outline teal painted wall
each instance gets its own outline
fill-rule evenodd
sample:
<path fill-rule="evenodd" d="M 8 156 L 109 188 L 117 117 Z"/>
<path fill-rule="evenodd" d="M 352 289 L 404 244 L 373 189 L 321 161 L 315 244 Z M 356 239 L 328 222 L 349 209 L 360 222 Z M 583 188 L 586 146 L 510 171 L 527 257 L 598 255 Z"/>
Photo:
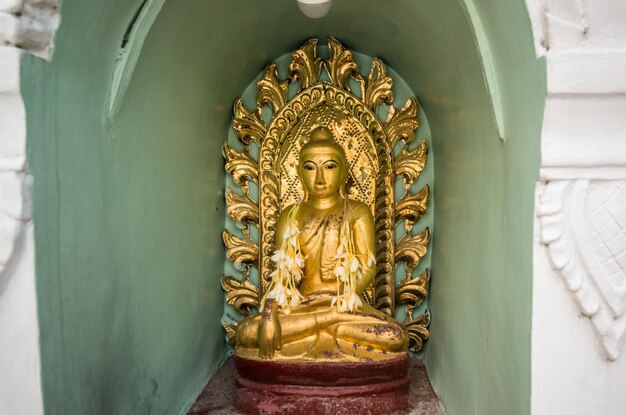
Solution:
<path fill-rule="evenodd" d="M 528 414 L 530 397 L 531 248 L 533 194 L 539 159 L 539 136 L 545 84 L 543 63 L 534 59 L 530 27 L 522 0 L 489 0 L 476 6 L 497 76 L 506 141 L 499 140 L 473 26 L 463 2 L 448 0 L 337 1 L 326 18 L 314 21 L 301 15 L 294 0 L 267 2 L 248 0 L 167 0 L 148 35 L 117 116 L 106 119 L 113 74 L 123 35 L 141 0 L 63 0 L 53 60 L 47 64 L 31 57 L 24 57 L 22 89 L 27 110 L 29 164 L 34 176 L 34 212 L 44 403 L 47 414 L 181 414 L 227 353 L 220 325 L 223 301 L 218 281 L 224 257 L 219 234 L 224 225 L 223 172 L 220 148 L 228 133 L 232 102 L 268 62 L 294 49 L 310 37 L 336 36 L 353 50 L 381 58 L 399 73 L 418 97 L 429 120 L 436 163 L 435 228 L 432 249 L 431 337 L 424 354 L 433 383 L 450 414 Z"/>
<path fill-rule="evenodd" d="M 190 403 L 227 354 L 221 326 L 222 294 L 216 283 L 223 261 L 223 248 L 219 235 L 224 219 L 221 142 L 228 123 L 223 96 L 232 96 L 211 78 L 210 56 L 197 57 L 195 47 L 181 47 L 181 38 L 170 33 L 181 30 L 181 17 L 164 13 L 160 29 L 149 39 L 118 117 L 106 123 L 107 98 L 117 51 L 135 1 L 65 1 L 62 10 L 63 22 L 57 35 L 54 57 L 50 64 L 26 57 L 23 88 L 28 114 L 29 163 L 34 176 L 34 220 L 36 224 L 36 259 L 41 339 L 43 393 L 46 414 L 74 415 L 177 414 Z M 199 33 L 190 31 L 183 38 L 200 38 Z"/>
<path fill-rule="evenodd" d="M 528 16 L 522 1 L 475 1 L 491 48 L 489 52 L 497 77 L 504 124 L 504 143 L 499 140 L 492 126 L 477 116 L 485 111 L 478 100 L 450 91 L 457 99 L 439 98 L 439 111 L 428 107 L 437 153 L 436 177 L 437 189 L 436 234 L 433 247 L 433 276 L 431 288 L 432 336 L 426 351 L 426 361 L 433 384 L 450 414 L 530 414 L 530 346 L 532 301 L 532 254 L 534 189 L 538 174 L 540 155 L 540 134 L 546 89 L 545 62 L 536 60 Z M 458 65 L 449 82 L 454 89 L 469 89 L 466 65 Z"/>

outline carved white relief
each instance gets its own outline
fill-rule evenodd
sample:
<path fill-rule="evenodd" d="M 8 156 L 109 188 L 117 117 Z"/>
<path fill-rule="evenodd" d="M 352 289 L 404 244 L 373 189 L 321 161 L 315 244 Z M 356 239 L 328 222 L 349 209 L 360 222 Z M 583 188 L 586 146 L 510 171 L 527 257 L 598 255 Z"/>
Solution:
<path fill-rule="evenodd" d="M 0 202 L 0 279 L 9 278 L 5 275 L 4 270 L 14 254 L 16 242 L 24 222 L 28 220 L 30 215 L 25 208 L 25 184 L 22 179 L 26 177 L 25 170 L 25 148 L 26 144 L 25 117 L 19 86 L 19 65 L 20 53 L 17 49 L 9 47 L 0 47 Z"/>
<path fill-rule="evenodd" d="M 551 53 L 567 51 L 577 52 L 586 51 L 593 53 L 601 50 L 620 53 L 626 46 L 622 41 L 626 35 L 626 28 L 623 23 L 626 3 L 621 0 L 592 1 L 588 0 L 526 0 L 527 5 L 533 26 L 533 30 L 538 54 Z"/>
<path fill-rule="evenodd" d="M 36 309 L 34 263 L 34 247 L 30 214 L 31 177 L 26 168 L 26 133 L 25 112 L 19 88 L 19 66 L 21 51 L 14 47 L 0 46 L 0 334 L 0 355 L 4 360 L 0 365 L 0 414 L 26 413 L 36 415 L 43 414 L 39 373 L 39 348 Z"/>
<path fill-rule="evenodd" d="M 583 0 L 572 0 L 568 1 L 552 0 L 548 0 L 545 4 L 545 20 L 547 37 L 547 44 L 552 49 L 561 49 L 577 47 L 579 43 L 585 39 L 589 30 L 589 24 L 587 16 L 587 8 Z"/>
<path fill-rule="evenodd" d="M 20 64 L 22 53 L 26 51 L 42 58 L 49 58 L 53 36 L 59 21 L 56 0 L 0 0 L 0 334 L 0 355 L 3 359 L 0 363 L 0 414 L 24 413 L 38 415 L 43 413 L 39 361 L 39 331 L 37 321 L 34 264 L 34 247 L 30 197 L 32 176 L 28 172 L 26 160 L 26 117 L 20 89 Z"/>
<path fill-rule="evenodd" d="M 545 60 L 547 68 L 547 93 L 541 139 L 541 166 L 536 209 L 538 238 L 534 254 L 532 354 L 532 411 L 533 415 L 570 414 L 621 414 L 626 406 L 626 396 L 622 392 L 626 387 L 626 360 L 617 358 L 626 351 L 625 338 L 626 315 L 624 302 L 625 276 L 624 237 L 626 165 L 626 19 L 626 0 L 526 0 L 533 28 L 536 54 Z"/>
<path fill-rule="evenodd" d="M 626 325 L 626 180 L 592 180 L 581 179 L 549 181 L 545 186 L 538 213 L 541 225 L 541 240 L 546 245 L 553 266 L 563 278 L 567 287 L 573 295 L 582 313 L 590 319 L 595 332 L 606 355 L 611 360 L 617 360 L 623 343 Z"/>
<path fill-rule="evenodd" d="M 0 0 L 0 44 L 17 47 L 28 51 L 34 55 L 44 58 L 48 58 L 52 47 L 53 36 L 59 24 L 58 5 L 58 0 Z"/>
<path fill-rule="evenodd" d="M 5 274 L 5 269 L 15 255 L 15 247 L 25 225 L 30 219 L 30 184 L 32 180 L 26 165 L 26 128 L 25 113 L 20 90 L 19 68 L 22 49 L 41 57 L 49 57 L 54 33 L 58 26 L 58 0 L 0 0 L 0 67 L 0 283 L 3 278 L 9 278 Z"/>
<path fill-rule="evenodd" d="M 547 95 L 541 144 L 542 150 L 541 180 L 573 179 L 578 177 L 613 179 L 626 177 L 626 119 L 623 115 L 626 109 L 626 0 L 611 0 L 596 2 L 585 0 L 526 0 L 532 22 L 537 54 L 545 57 L 547 65 Z"/>

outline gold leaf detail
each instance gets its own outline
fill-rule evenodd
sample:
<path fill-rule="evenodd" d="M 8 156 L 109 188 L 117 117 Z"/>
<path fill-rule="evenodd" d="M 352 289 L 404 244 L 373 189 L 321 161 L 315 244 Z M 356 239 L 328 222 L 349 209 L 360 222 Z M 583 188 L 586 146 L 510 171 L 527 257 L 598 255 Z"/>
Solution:
<path fill-rule="evenodd" d="M 226 275 L 222 275 L 221 282 L 221 286 L 226 292 L 226 301 L 239 313 L 248 316 L 252 311 L 252 309 L 259 309 L 259 294 L 258 289 L 246 276 L 240 281 L 233 277 Z"/>
<path fill-rule="evenodd" d="M 394 276 L 394 217 L 393 190 L 391 176 L 391 165 L 392 161 L 386 141 L 380 140 L 378 147 L 378 152 L 381 169 L 376 185 L 375 220 L 376 258 L 375 295 L 375 308 L 392 316 L 395 309 L 393 291 L 395 287 Z"/>
<path fill-rule="evenodd" d="M 266 127 L 258 112 L 250 112 L 243 104 L 241 98 L 236 98 L 233 108 L 234 114 L 234 119 L 232 124 L 241 142 L 247 147 L 252 141 L 260 142 L 265 135 Z"/>
<path fill-rule="evenodd" d="M 328 45 L 330 49 L 330 59 L 324 61 L 324 66 L 325 66 L 332 84 L 337 87 L 347 91 L 349 90 L 348 85 L 348 81 L 351 76 L 358 80 L 361 79 L 358 66 L 353 60 L 351 52 L 344 47 L 340 42 L 333 38 L 328 38 Z"/>
<path fill-rule="evenodd" d="M 224 321 L 222 321 L 222 327 L 224 328 L 226 335 L 226 339 L 228 343 L 229 344 L 233 346 L 234 346 L 235 342 L 236 332 L 237 323 L 227 323 Z"/>
<path fill-rule="evenodd" d="M 403 221 L 405 221 L 406 231 L 410 232 L 414 223 L 418 221 L 423 214 L 427 211 L 428 199 L 429 199 L 430 189 L 428 185 L 425 185 L 421 191 L 415 194 L 411 194 L 408 190 L 401 199 L 396 204 L 396 211 L 395 213 L 396 223 Z"/>
<path fill-rule="evenodd" d="M 406 311 L 407 319 L 412 319 L 413 311 L 428 295 L 428 288 L 430 276 L 429 269 L 425 269 L 421 274 L 414 278 L 412 278 L 408 275 L 400 282 L 396 288 L 396 306 L 405 305 L 406 307 Z"/>
<path fill-rule="evenodd" d="M 380 282 L 376 288 L 375 293 L 375 308 L 389 315 L 392 315 L 393 300 L 390 286 L 389 281 L 385 280 Z"/>
<path fill-rule="evenodd" d="M 276 68 L 276 64 L 272 63 L 266 67 L 263 77 L 257 84 L 258 91 L 257 102 L 258 108 L 261 108 L 265 105 L 270 105 L 274 114 L 280 111 L 286 104 L 287 98 L 288 82 L 286 81 L 281 82 L 278 77 L 278 73 Z"/>
<path fill-rule="evenodd" d="M 415 139 L 415 130 L 420 126 L 417 117 L 418 106 L 415 98 L 410 98 L 401 110 L 396 110 L 395 107 L 391 106 L 385 127 L 385 130 L 392 144 L 391 147 L 394 148 L 398 141 L 403 140 L 407 146 Z"/>
<path fill-rule="evenodd" d="M 415 235 L 406 234 L 400 239 L 396 245 L 395 259 L 396 263 L 402 261 L 406 262 L 406 274 L 410 276 L 414 268 L 418 265 L 421 258 L 426 254 L 430 236 L 430 232 L 427 227 L 422 233 Z"/>
<path fill-rule="evenodd" d="M 230 173 L 237 184 L 242 187 L 242 188 L 246 194 L 248 191 L 248 186 L 247 181 L 250 180 L 258 184 L 258 163 L 254 160 L 245 152 L 238 152 L 226 144 L 223 147 L 223 155 L 226 162 L 225 167 L 228 173 Z"/>
<path fill-rule="evenodd" d="M 273 263 L 271 259 L 275 249 L 275 226 L 277 221 L 279 210 L 278 199 L 279 201 L 279 183 L 275 174 L 271 171 L 262 171 L 262 186 L 260 191 L 261 226 L 262 235 L 260 239 L 262 258 L 260 273 L 260 281 L 261 293 L 264 294 L 271 281 L 270 274 L 273 268 Z"/>
<path fill-rule="evenodd" d="M 392 90 L 393 82 L 392 78 L 386 74 L 386 70 L 382 61 L 375 57 L 372 62 L 372 66 L 369 74 L 367 78 L 361 80 L 361 92 L 363 101 L 373 110 L 378 106 L 383 103 L 390 105 L 392 104 L 394 95 Z"/>
<path fill-rule="evenodd" d="M 243 238 L 240 238 L 232 234 L 225 229 L 222 234 L 223 241 L 227 249 L 226 254 L 227 258 L 244 269 L 248 269 L 252 266 L 256 266 L 258 261 L 258 255 L 259 251 L 257 246 L 250 236 L 245 233 Z"/>
<path fill-rule="evenodd" d="M 293 53 L 293 61 L 289 64 L 290 78 L 292 82 L 299 78 L 300 83 L 299 88 L 301 91 L 313 85 L 317 80 L 322 62 L 321 58 L 317 58 L 316 51 L 317 39 L 310 39 L 301 47 Z"/>
<path fill-rule="evenodd" d="M 424 139 L 414 150 L 409 151 L 407 146 L 404 146 L 396 158 L 394 165 L 394 169 L 397 176 L 402 176 L 406 189 L 410 188 L 413 183 L 419 176 L 423 170 L 427 160 L 428 144 Z"/>
<path fill-rule="evenodd" d="M 248 223 L 258 224 L 259 218 L 258 206 L 255 201 L 246 194 L 242 196 L 229 189 L 226 195 L 227 213 L 235 222 L 247 226 Z"/>
<path fill-rule="evenodd" d="M 369 285 L 362 293 L 363 299 L 364 299 L 366 303 L 370 305 L 374 305 L 374 291 L 373 286 Z"/>
<path fill-rule="evenodd" d="M 395 314 L 398 306 L 404 305 L 411 316 L 405 321 L 412 348 L 419 349 L 428 335 L 428 313 L 414 321 L 411 314 L 423 299 L 428 287 L 423 275 L 412 279 L 412 272 L 426 253 L 430 235 L 428 229 L 418 235 L 412 236 L 410 231 L 395 244 L 395 223 L 402 220 L 410 228 L 426 210 L 430 189 L 426 185 L 416 196 L 407 191 L 422 172 L 426 161 L 426 143 L 422 144 L 412 151 L 403 147 L 394 163 L 393 149 L 401 140 L 406 147 L 415 140 L 415 130 L 419 125 L 417 100 L 409 99 L 401 110 L 393 107 L 392 80 L 381 60 L 374 59 L 368 77 L 362 76 L 351 52 L 335 39 L 329 39 L 330 57 L 325 60 L 317 57 L 317 40 L 311 39 L 295 52 L 289 68 L 289 82 L 299 81 L 299 94 L 288 100 L 288 82 L 281 82 L 274 64 L 268 66 L 258 84 L 257 111 L 248 111 L 240 99 L 235 101 L 233 126 L 243 146 L 242 153 L 225 145 L 226 169 L 244 192 L 230 191 L 226 194 L 228 215 L 245 227 L 241 238 L 224 231 L 223 237 L 229 259 L 243 269 L 244 279 L 225 277 L 222 282 L 228 301 L 243 312 L 252 310 L 259 297 L 267 288 L 273 266 L 270 256 L 274 253 L 275 226 L 283 202 L 281 192 L 281 165 L 285 139 L 293 139 L 289 132 L 322 102 L 337 111 L 354 116 L 367 132 L 375 149 L 376 159 L 374 194 L 372 210 L 375 216 L 376 262 L 375 284 L 367 288 L 366 301 L 373 301 L 375 307 L 391 316 Z M 397 288 L 395 282 L 396 263 L 406 261 L 407 275 Z M 407 193 L 395 204 L 394 186 L 398 177 L 403 178 Z M 375 111 L 382 103 L 390 106 L 386 123 L 382 125 Z M 259 279 L 258 288 L 247 279 L 251 266 L 259 266 Z M 252 223 L 259 223 L 259 246 L 251 239 L 248 227 Z M 248 147 L 254 140 L 259 144 L 258 162 L 249 154 Z M 257 182 L 259 190 L 258 202 L 249 193 L 249 181 Z M 236 324 L 224 324 L 229 338 L 234 340 Z M 262 111 L 264 105 L 272 106 L 271 120 L 265 120 Z M 351 79 L 360 84 L 360 97 L 356 96 L 351 86 Z M 319 81 L 322 65 L 331 83 Z"/>
<path fill-rule="evenodd" d="M 407 328 L 409 340 L 409 346 L 412 350 L 417 352 L 421 350 L 423 346 L 423 342 L 428 339 L 429 335 L 428 327 L 430 323 L 430 314 L 427 309 L 421 316 L 414 320 L 406 321 L 402 324 Z"/>

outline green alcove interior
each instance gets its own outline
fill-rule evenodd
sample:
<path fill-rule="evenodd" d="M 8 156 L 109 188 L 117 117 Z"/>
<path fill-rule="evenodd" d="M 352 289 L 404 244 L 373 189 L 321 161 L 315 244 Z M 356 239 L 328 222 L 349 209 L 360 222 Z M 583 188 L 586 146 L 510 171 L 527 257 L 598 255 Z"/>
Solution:
<path fill-rule="evenodd" d="M 34 177 L 34 209 L 38 302 L 40 322 L 44 405 L 47 414 L 181 414 L 228 353 L 220 323 L 224 300 L 217 280 L 225 259 L 220 234 L 224 226 L 224 176 L 221 147 L 228 134 L 232 102 L 269 61 L 293 50 L 310 37 L 337 36 L 352 50 L 379 57 L 397 71 L 422 104 L 431 128 L 436 186 L 431 290 L 432 334 L 423 354 L 434 386 L 451 414 L 530 413 L 530 361 L 532 212 L 539 157 L 539 138 L 545 93 L 545 67 L 535 59 L 530 27 L 523 0 L 488 0 L 467 9 L 465 2 L 448 0 L 336 1 L 327 17 L 316 21 L 302 16 L 293 0 L 266 2 L 247 0 L 167 0 L 148 34 L 118 114 L 107 119 L 112 80 L 124 34 L 142 0 L 64 0 L 61 9 L 62 23 L 56 37 L 54 56 L 49 64 L 28 56 L 23 59 L 22 90 L 27 111 L 29 165 Z M 497 95 L 502 115 L 505 141 L 501 141 L 494 119 L 481 58 L 489 58 L 497 78 Z M 479 49 L 476 34 L 477 17 L 490 47 Z"/>

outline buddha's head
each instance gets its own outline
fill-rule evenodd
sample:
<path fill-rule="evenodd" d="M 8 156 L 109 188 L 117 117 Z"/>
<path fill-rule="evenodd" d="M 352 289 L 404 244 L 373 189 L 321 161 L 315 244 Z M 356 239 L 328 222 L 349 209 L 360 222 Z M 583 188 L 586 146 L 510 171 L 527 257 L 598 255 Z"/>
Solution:
<path fill-rule="evenodd" d="M 331 131 L 325 127 L 318 127 L 312 130 L 310 140 L 302 147 L 299 157 L 299 173 L 306 192 L 309 197 L 320 198 L 328 197 L 339 193 L 341 189 L 346 182 L 348 174 L 348 166 L 345 154 L 342 147 L 334 140 Z"/>

